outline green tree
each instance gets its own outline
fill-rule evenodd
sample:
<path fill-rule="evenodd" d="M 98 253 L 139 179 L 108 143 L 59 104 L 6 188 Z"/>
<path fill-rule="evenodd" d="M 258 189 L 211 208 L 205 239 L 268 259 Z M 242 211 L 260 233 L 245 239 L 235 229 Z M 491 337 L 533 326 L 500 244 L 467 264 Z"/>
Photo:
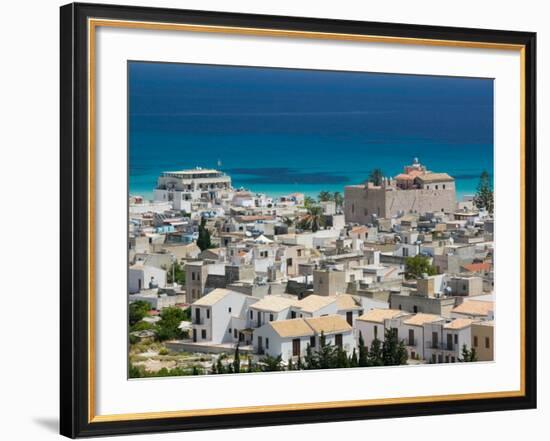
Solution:
<path fill-rule="evenodd" d="M 289 371 L 295 370 L 294 367 L 294 365 L 291 357 L 288 362 L 287 369 Z"/>
<path fill-rule="evenodd" d="M 333 197 L 336 207 L 340 207 L 343 206 L 344 200 L 344 198 L 340 192 L 334 192 Z"/>
<path fill-rule="evenodd" d="M 233 364 L 233 369 L 234 373 L 240 373 L 240 359 L 239 348 L 239 344 L 238 342 L 235 348 Z"/>
<path fill-rule="evenodd" d="M 351 356 L 350 357 L 349 362 L 349 366 L 352 367 L 357 367 L 359 366 L 357 354 L 355 348 L 353 348 L 353 351 Z"/>
<path fill-rule="evenodd" d="M 432 275 L 437 274 L 437 270 L 430 262 L 429 257 L 420 255 L 417 255 L 413 257 L 407 257 L 405 263 L 405 277 L 408 279 L 413 279 L 422 277 L 423 274 Z"/>
<path fill-rule="evenodd" d="M 339 368 L 349 368 L 350 366 L 350 361 L 345 350 L 343 348 L 337 347 L 336 346 L 335 357 L 335 365 L 332 367 Z"/>
<path fill-rule="evenodd" d="M 481 173 L 477 189 L 476 194 L 473 201 L 475 205 L 478 209 L 485 209 L 492 214 L 494 209 L 494 195 L 490 178 L 489 173 L 485 170 Z"/>
<path fill-rule="evenodd" d="M 364 339 L 361 331 L 359 334 L 359 347 L 358 364 L 360 367 L 364 367 L 368 366 L 368 354 L 365 345 Z"/>
<path fill-rule="evenodd" d="M 136 332 L 141 331 L 154 329 L 155 328 L 153 324 L 144 321 L 140 321 L 131 326 L 130 331 L 132 332 Z"/>
<path fill-rule="evenodd" d="M 399 341 L 398 337 L 397 328 L 390 328 L 385 330 L 385 334 L 384 341 L 382 347 L 382 355 L 383 365 L 386 366 L 401 365 L 406 364 L 407 360 L 407 354 L 406 350 L 402 341 Z"/>
<path fill-rule="evenodd" d="M 200 222 L 198 234 L 197 245 L 202 251 L 212 247 L 210 233 L 206 227 L 206 218 L 202 217 Z"/>
<path fill-rule="evenodd" d="M 186 273 L 183 267 L 176 260 L 170 267 L 167 271 L 167 283 L 174 283 L 174 281 L 180 285 L 185 285 L 186 281 Z"/>
<path fill-rule="evenodd" d="M 282 220 L 284 224 L 288 227 L 292 226 L 294 222 L 295 221 L 291 218 L 287 216 L 282 219 Z"/>
<path fill-rule="evenodd" d="M 478 361 L 477 353 L 476 352 L 475 348 L 470 349 L 469 351 L 465 343 L 462 347 L 461 354 L 461 358 L 458 359 L 459 362 L 474 362 Z"/>
<path fill-rule="evenodd" d="M 222 361 L 224 357 L 223 356 L 219 356 L 217 360 L 215 365 L 216 367 L 216 373 L 219 374 L 223 374 L 225 371 L 225 367 Z"/>
<path fill-rule="evenodd" d="M 304 358 L 304 369 L 310 370 L 311 369 L 316 369 L 318 368 L 317 359 L 312 348 L 310 344 L 308 342 L 306 349 L 306 354 Z"/>
<path fill-rule="evenodd" d="M 337 348 L 331 345 L 326 342 L 326 338 L 323 332 L 321 332 L 319 343 L 319 347 L 317 351 L 317 364 L 319 369 L 329 369 L 335 367 L 336 363 L 337 355 Z"/>
<path fill-rule="evenodd" d="M 384 364 L 382 346 L 382 342 L 376 337 L 372 342 L 368 353 L 367 366 L 383 366 Z"/>
<path fill-rule="evenodd" d="M 151 308 L 149 303 L 141 300 L 130 303 L 129 308 L 129 322 L 131 326 L 135 325 L 135 324 L 143 319 L 147 314 Z"/>
<path fill-rule="evenodd" d="M 304 230 L 309 230 L 313 232 L 318 231 L 321 227 L 325 225 L 325 219 L 322 212 L 322 208 L 318 206 L 310 206 L 308 209 L 308 213 L 301 218 L 299 223 L 299 227 Z"/>
<path fill-rule="evenodd" d="M 280 355 L 276 356 L 278 357 L 269 356 L 271 355 L 267 355 L 260 359 L 260 362 L 262 365 L 261 369 L 263 372 L 280 371 L 282 370 L 282 356 Z"/>
<path fill-rule="evenodd" d="M 252 357 L 249 355 L 248 354 L 247 363 L 247 372 L 252 373 L 250 372 L 255 372 L 255 367 L 253 363 Z"/>
<path fill-rule="evenodd" d="M 330 192 L 326 191 L 321 191 L 318 196 L 319 203 L 320 202 L 324 202 L 331 201 L 332 199 L 332 195 Z"/>
<path fill-rule="evenodd" d="M 384 175 L 382 170 L 379 168 L 375 168 L 369 173 L 368 182 L 372 183 L 376 186 L 380 186 L 382 183 Z"/>
<path fill-rule="evenodd" d="M 306 196 L 304 199 L 304 207 L 308 208 L 315 205 L 316 203 L 315 199 L 309 196 Z"/>
<path fill-rule="evenodd" d="M 160 314 L 161 320 L 156 324 L 157 336 L 160 341 L 176 339 L 184 337 L 179 327 L 180 323 L 185 319 L 185 313 L 180 308 L 174 307 L 163 308 Z"/>

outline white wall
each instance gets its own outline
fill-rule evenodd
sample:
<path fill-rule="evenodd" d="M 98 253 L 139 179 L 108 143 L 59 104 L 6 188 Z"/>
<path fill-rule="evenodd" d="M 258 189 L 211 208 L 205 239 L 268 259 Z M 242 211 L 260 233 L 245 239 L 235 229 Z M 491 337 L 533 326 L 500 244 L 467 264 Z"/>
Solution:
<path fill-rule="evenodd" d="M 1 110 L 4 122 L 0 135 L 4 154 L 9 153 L 9 160 L 0 161 L 1 196 L 6 207 L 21 207 L 25 202 L 17 191 L 5 191 L 5 184 L 20 181 L 20 170 L 23 166 L 30 176 L 40 177 L 40 191 L 43 197 L 33 199 L 34 212 L 49 214 L 41 218 L 41 228 L 49 233 L 41 236 L 41 244 L 49 253 L 50 258 L 33 268 L 35 278 L 44 282 L 48 289 L 31 292 L 31 322 L 42 323 L 40 334 L 43 343 L 28 351 L 26 345 L 10 345 L 9 358 L 19 361 L 16 369 L 9 363 L 0 364 L 1 409 L 10 412 L 2 427 L 4 437 L 11 440 L 38 439 L 45 441 L 57 439 L 58 389 L 58 318 L 57 289 L 59 285 L 57 260 L 58 248 L 58 6 L 65 2 L 54 0 L 30 0 L 26 2 L 6 2 L 2 12 L 5 19 L 0 29 L 4 62 L 10 67 L 0 71 Z M 541 169 L 550 166 L 549 155 L 550 133 L 542 123 L 550 118 L 550 90 L 546 80 L 550 75 L 550 16 L 547 3 L 537 0 L 512 1 L 500 0 L 464 0 L 459 3 L 446 3 L 435 0 L 395 0 L 391 2 L 359 2 L 352 0 L 310 2 L 290 0 L 268 0 L 261 2 L 249 0 L 123 0 L 123 4 L 320 17 L 538 31 L 539 125 L 539 162 Z M 259 438 L 266 441 L 309 437 L 320 441 L 337 439 L 344 433 L 367 433 L 374 438 L 387 438 L 388 427 L 395 433 L 405 433 L 410 441 L 437 440 L 444 434 L 446 441 L 464 440 L 464 430 L 449 430 L 449 428 L 466 428 L 479 439 L 524 439 L 526 427 L 535 433 L 546 428 L 550 413 L 547 376 L 539 375 L 539 410 L 502 412 L 349 422 L 218 431 L 189 432 L 184 435 L 188 441 L 205 441 L 221 437 L 226 441 Z M 18 288 L 21 281 L 28 279 L 28 268 L 18 262 L 28 261 L 28 247 L 21 247 L 21 235 L 7 235 L 5 248 L 11 250 L 9 261 L 3 254 L 0 259 L 7 264 L 7 292 Z M 550 305 L 542 294 L 539 299 L 539 372 L 548 371 L 550 351 L 540 351 L 550 336 L 550 324 L 541 317 Z M 539 293 L 547 292 L 549 286 L 543 270 L 549 264 L 542 251 L 549 245 L 547 228 L 539 230 Z M 542 205 L 543 194 L 550 194 L 550 176 L 539 172 L 539 224 L 550 216 L 549 204 Z M 17 313 L 4 316 L 6 329 L 18 328 L 21 342 L 35 340 L 35 327 L 20 327 Z M 168 433 L 160 435 L 127 436 L 124 440 L 181 440 L 182 434 Z M 34 215 L 18 219 L 20 227 L 33 231 L 36 227 Z M 12 225 L 13 217 L 4 215 L 0 220 L 3 231 Z M 41 390 L 29 401 L 20 390 Z M 39 376 L 30 358 L 42 360 Z M 96 0 L 96 4 L 116 1 Z"/>

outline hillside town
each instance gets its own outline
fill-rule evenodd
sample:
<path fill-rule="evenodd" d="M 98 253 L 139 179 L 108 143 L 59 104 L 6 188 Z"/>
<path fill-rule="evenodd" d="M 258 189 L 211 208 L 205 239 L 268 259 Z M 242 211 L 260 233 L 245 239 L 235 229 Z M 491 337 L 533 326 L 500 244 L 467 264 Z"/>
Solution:
<path fill-rule="evenodd" d="M 494 357 L 495 295 L 493 291 L 493 243 L 494 225 L 492 191 L 486 172 L 481 176 L 477 194 L 457 199 L 454 178 L 445 172 L 432 172 L 416 158 L 396 176 L 388 177 L 375 168 L 364 182 L 344 187 L 342 193 L 320 192 L 316 200 L 300 192 L 276 197 L 233 186 L 231 176 L 220 170 L 199 168 L 164 172 L 159 176 L 152 201 L 133 194 L 129 199 L 129 270 L 128 274 L 130 377 L 234 373 L 268 371 L 492 361 Z"/>

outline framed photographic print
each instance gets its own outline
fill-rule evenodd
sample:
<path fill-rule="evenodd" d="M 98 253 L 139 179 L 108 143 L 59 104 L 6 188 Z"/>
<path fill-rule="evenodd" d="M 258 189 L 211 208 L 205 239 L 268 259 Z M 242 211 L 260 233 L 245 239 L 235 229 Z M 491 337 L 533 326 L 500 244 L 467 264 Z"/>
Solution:
<path fill-rule="evenodd" d="M 70 3 L 61 9 L 61 433 L 69 437 L 286 424 L 532 408 L 536 406 L 536 280 L 535 33 Z"/>

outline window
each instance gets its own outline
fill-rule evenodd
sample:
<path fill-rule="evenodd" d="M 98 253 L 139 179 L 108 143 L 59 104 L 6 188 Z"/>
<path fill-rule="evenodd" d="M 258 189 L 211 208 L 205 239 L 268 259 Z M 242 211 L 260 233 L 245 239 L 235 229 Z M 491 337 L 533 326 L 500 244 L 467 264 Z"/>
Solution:
<path fill-rule="evenodd" d="M 438 185 L 435 185 L 435 189 L 438 190 Z"/>
<path fill-rule="evenodd" d="M 192 277 L 192 280 L 195 280 L 196 278 L 196 273 L 194 272 L 191 273 Z"/>
<path fill-rule="evenodd" d="M 417 305 L 414 305 L 413 308 L 413 312 L 416 313 L 418 312 L 418 308 Z"/>
<path fill-rule="evenodd" d="M 206 309 L 206 318 L 209 319 L 210 319 L 210 309 Z"/>
<path fill-rule="evenodd" d="M 474 336 L 474 347 L 478 347 L 478 337 L 476 336 Z"/>
<path fill-rule="evenodd" d="M 295 311 L 291 311 L 291 319 L 295 319 L 296 317 L 296 313 Z"/>
<path fill-rule="evenodd" d="M 352 202 L 351 208 L 351 212 L 354 213 L 355 212 L 355 208 L 353 203 Z"/>
<path fill-rule="evenodd" d="M 232 332 L 232 328 L 229 328 L 228 331 L 229 334 L 233 333 Z"/>
<path fill-rule="evenodd" d="M 269 317 L 269 321 L 273 321 L 274 319 L 274 318 L 273 314 L 270 314 Z"/>
<path fill-rule="evenodd" d="M 458 344 L 458 334 L 454 334 L 454 343 L 457 344 Z"/>
<path fill-rule="evenodd" d="M 451 362 L 454 363 L 455 363 L 456 360 L 454 356 L 451 357 Z"/>
<path fill-rule="evenodd" d="M 265 341 L 265 345 L 266 349 L 269 349 L 269 338 L 266 338 Z"/>
<path fill-rule="evenodd" d="M 399 311 L 400 310 L 402 310 L 402 306 L 400 303 L 398 306 Z"/>
<path fill-rule="evenodd" d="M 336 334 L 335 337 L 335 345 L 339 348 L 341 349 L 343 345 L 343 338 L 342 334 Z"/>
<path fill-rule="evenodd" d="M 253 312 L 254 311 L 250 310 L 250 319 L 253 319 Z"/>
<path fill-rule="evenodd" d="M 413 329 L 409 329 L 408 334 L 409 346 L 413 346 L 415 345 L 414 338 L 414 331 Z"/>
<path fill-rule="evenodd" d="M 230 307 L 228 307 L 228 312 L 231 313 L 232 312 L 232 308 Z"/>
<path fill-rule="evenodd" d="M 310 339 L 310 346 L 311 348 L 315 348 L 316 343 L 316 339 L 315 336 L 311 336 Z"/>
<path fill-rule="evenodd" d="M 206 330 L 204 329 L 202 330 L 201 331 L 201 337 L 202 339 L 206 339 Z"/>
<path fill-rule="evenodd" d="M 378 326 L 375 325 L 374 328 L 374 338 L 377 338 L 378 334 Z"/>
<path fill-rule="evenodd" d="M 237 338 L 238 337 L 238 333 L 237 329 L 234 329 L 234 338 Z"/>
<path fill-rule="evenodd" d="M 490 347 L 490 341 L 489 337 L 485 337 L 485 348 L 489 349 Z"/>

